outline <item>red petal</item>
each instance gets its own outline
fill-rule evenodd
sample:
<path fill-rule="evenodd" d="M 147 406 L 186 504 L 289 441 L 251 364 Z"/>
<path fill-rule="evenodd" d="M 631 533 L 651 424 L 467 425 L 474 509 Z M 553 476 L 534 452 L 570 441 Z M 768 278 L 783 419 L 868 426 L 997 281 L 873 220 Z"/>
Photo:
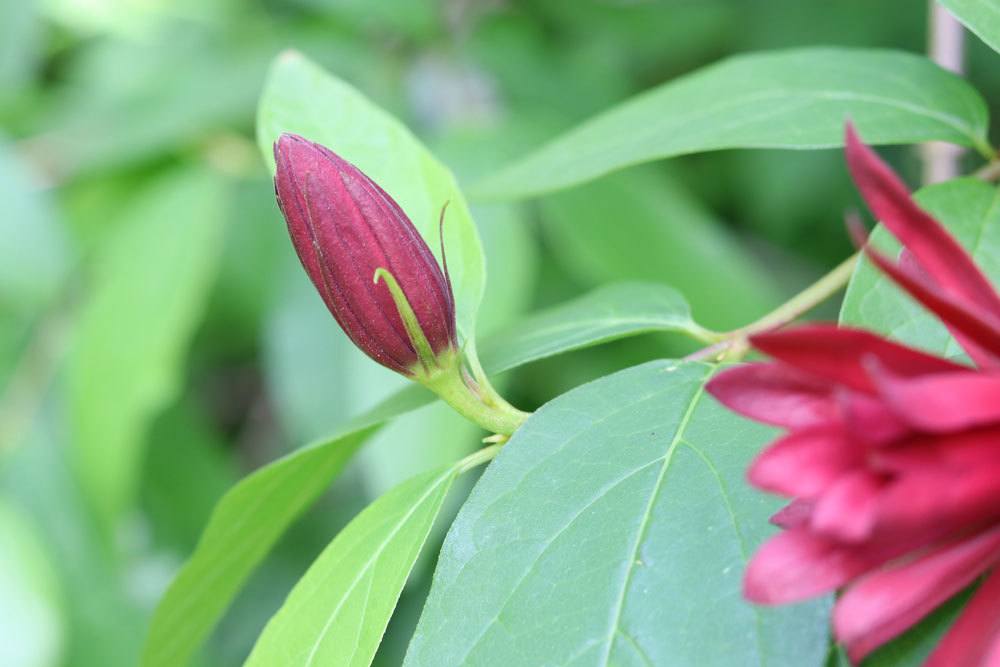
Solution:
<path fill-rule="evenodd" d="M 761 604 L 782 604 L 800 601 L 835 590 L 856 577 L 880 565 L 898 553 L 894 549 L 847 545 L 815 535 L 804 529 L 792 529 L 775 536 L 759 549 L 747 567 L 744 580 L 744 595 L 750 601 Z"/>
<path fill-rule="evenodd" d="M 994 569 L 969 602 L 956 622 L 943 638 L 925 663 L 925 667 L 980 667 L 984 665 L 995 666 L 1000 655 L 997 650 L 1000 640 L 1000 570 Z"/>
<path fill-rule="evenodd" d="M 770 517 L 769 522 L 784 529 L 789 529 L 802 527 L 808 524 L 813 507 L 813 502 L 801 499 L 796 499 L 787 505 Z"/>
<path fill-rule="evenodd" d="M 906 630 L 942 603 L 965 587 L 1000 558 L 1000 528 L 976 537 L 938 548 L 900 566 L 876 572 L 848 588 L 834 607 L 834 627 L 837 638 L 844 643 L 852 661 L 859 661 L 873 650 Z"/>
<path fill-rule="evenodd" d="M 863 451 L 838 428 L 815 428 L 807 430 L 793 432 L 774 442 L 758 455 L 749 468 L 748 479 L 757 488 L 789 496 L 811 498 L 819 494 L 842 475 L 863 463 Z"/>
<path fill-rule="evenodd" d="M 873 533 L 880 540 L 893 540 L 909 544 L 928 543 L 967 528 L 997 521 L 1000 517 L 1000 465 L 993 463 L 959 472 L 943 465 L 938 469 L 931 468 L 918 472 L 908 472 L 886 487 L 879 500 L 878 517 Z"/>
<path fill-rule="evenodd" d="M 863 392 L 874 393 L 875 387 L 864 366 L 864 360 L 874 356 L 883 366 L 904 377 L 966 369 L 966 367 L 897 343 L 867 331 L 828 324 L 808 324 L 785 330 L 776 330 L 751 337 L 751 343 L 759 350 L 802 371 L 819 376 Z"/>
<path fill-rule="evenodd" d="M 932 432 L 948 432 L 1000 422 L 1000 374 L 991 374 L 971 371 L 936 375 L 910 379 L 899 378 L 874 366 L 872 374 L 883 396 L 896 414 L 914 428 Z"/>
<path fill-rule="evenodd" d="M 874 397 L 854 391 L 844 390 L 838 395 L 844 425 L 851 437 L 870 445 L 881 446 L 890 444 L 911 433 L 912 429 L 893 413 L 880 397 Z"/>
<path fill-rule="evenodd" d="M 816 425 L 832 421 L 837 415 L 837 406 L 831 397 L 831 385 L 782 364 L 770 363 L 753 363 L 733 367 L 716 376 L 707 384 L 707 390 L 718 400 L 732 410 L 757 421 L 790 428 L 798 428 Z"/>
<path fill-rule="evenodd" d="M 868 537 L 873 529 L 877 516 L 879 494 L 885 483 L 878 475 L 863 470 L 843 476 L 827 489 L 816 503 L 811 516 L 811 526 L 814 531 L 847 542 L 858 542 Z"/>
<path fill-rule="evenodd" d="M 863 144 L 852 125 L 847 123 L 845 135 L 847 161 L 855 183 L 872 212 L 913 255 L 919 263 L 945 291 L 962 300 L 970 308 L 1000 318 L 1000 297 L 966 251 L 940 223 L 916 205 L 905 185 L 872 149 Z"/>
<path fill-rule="evenodd" d="M 901 268 L 879 252 L 867 245 L 863 248 L 866 256 L 903 289 L 943 321 L 969 355 L 978 365 L 986 367 L 1000 367 L 1000 322 L 988 312 L 976 311 L 943 291 L 918 273 Z"/>

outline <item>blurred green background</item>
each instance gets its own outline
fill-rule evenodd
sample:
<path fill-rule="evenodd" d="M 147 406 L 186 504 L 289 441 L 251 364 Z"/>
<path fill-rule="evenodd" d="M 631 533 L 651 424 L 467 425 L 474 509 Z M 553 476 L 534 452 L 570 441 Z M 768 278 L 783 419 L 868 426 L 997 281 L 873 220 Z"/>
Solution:
<path fill-rule="evenodd" d="M 561 1 L 471 0 L 0 0 L 0 666 L 111 666 L 136 664 L 150 611 L 197 539 L 214 502 L 238 477 L 343 423 L 405 382 L 365 358 L 345 341 L 295 260 L 253 139 L 255 106 L 269 61 L 292 46 L 350 82 L 406 123 L 468 184 L 560 131 L 624 98 L 732 53 L 805 45 L 852 45 L 924 51 L 926 6 L 912 0 L 842 0 L 831 4 L 785 0 Z M 530 312 L 617 279 L 665 281 L 683 291 L 702 325 L 730 329 L 760 315 L 850 253 L 841 222 L 844 209 L 857 204 L 838 151 L 796 152 L 758 151 L 697 155 L 628 171 L 524 204 L 473 204 L 490 273 L 479 329 L 487 336 Z M 285 538 L 232 608 L 199 659 L 206 666 L 240 665 L 265 622 L 300 575 L 342 525 L 374 497 L 404 478 L 474 449 L 481 434 L 440 406 L 430 406 L 384 429 L 324 498 Z M 536 364 L 501 379 L 512 402 L 529 409 L 582 382 L 647 359 L 690 352 L 690 344 L 667 336 L 649 336 Z M 433 555 L 418 564 L 376 663 L 398 665 L 429 584 Z M 969 38 L 968 77 L 991 100 L 1000 78 L 984 46 Z M 920 170 L 914 151 L 888 152 L 913 183 Z"/>

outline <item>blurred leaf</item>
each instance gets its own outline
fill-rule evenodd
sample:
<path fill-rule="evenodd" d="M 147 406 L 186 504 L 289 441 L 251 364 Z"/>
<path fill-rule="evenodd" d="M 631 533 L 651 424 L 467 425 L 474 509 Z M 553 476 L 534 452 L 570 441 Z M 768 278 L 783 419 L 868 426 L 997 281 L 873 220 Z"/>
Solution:
<path fill-rule="evenodd" d="M 183 400 L 155 421 L 149 436 L 149 450 L 146 457 L 142 482 L 142 495 L 144 508 L 151 521 L 156 543 L 186 554 L 192 549 L 214 506 L 229 487 L 236 482 L 235 467 L 226 455 L 226 443 L 191 400 Z"/>
<path fill-rule="evenodd" d="M 270 58 L 277 47 L 265 39 L 236 44 L 229 36 L 183 24 L 166 24 L 154 41 L 102 40 L 91 42 L 69 63 L 73 66 L 65 84 L 53 92 L 54 102 L 40 118 L 39 132 L 26 142 L 27 149 L 60 176 L 74 176 L 82 172 L 112 168 L 189 149 L 224 130 L 251 126 L 253 105 Z"/>
<path fill-rule="evenodd" d="M 354 519 L 329 545 L 291 592 L 286 602 L 268 624 L 247 661 L 246 665 L 311 665 L 315 663 L 367 667 L 371 662 L 408 576 L 426 540 L 451 485 L 459 471 L 455 465 L 448 465 L 415 477 L 383 495 Z"/>
<path fill-rule="evenodd" d="M 938 0 L 939 3 L 945 7 L 970 30 L 996 51 L 1000 51 L 1000 0 Z"/>
<path fill-rule="evenodd" d="M 571 301 L 525 318 L 489 339 L 484 345 L 484 362 L 487 367 L 498 373 L 518 365 L 577 349 L 643 333 L 660 331 L 682 333 L 697 339 L 706 332 L 691 319 L 688 305 L 677 291 L 663 285 L 643 283 L 620 283 L 606 286 Z"/>
<path fill-rule="evenodd" d="M 936 139 L 974 147 L 988 155 L 993 154 L 986 137 L 987 111 L 982 98 L 967 83 L 920 56 L 890 51 L 818 48 L 736 56 L 641 94 L 595 117 L 482 182 L 473 191 L 477 197 L 516 198 L 561 189 L 631 165 L 689 153 L 730 148 L 819 148 L 841 146 L 844 120 L 851 118 L 869 143 L 911 143 Z"/>
<path fill-rule="evenodd" d="M 47 193 L 43 192 L 39 180 L 18 159 L 9 146 L 0 142 L 0 201 L 4 202 L 4 215 L 0 217 L 0 238 L 4 239 L 0 247 L 0 317 L 11 311 L 18 313 L 34 309 L 50 300 L 62 285 L 71 256 L 68 240 Z"/>
<path fill-rule="evenodd" d="M 907 343 L 946 356 L 961 355 L 961 349 L 937 319 L 898 288 L 866 261 L 861 261 L 849 285 L 842 306 L 840 319 L 842 323 L 866 327 Z M 944 224 L 955 237 L 969 250 L 976 262 L 996 285 L 1000 285 L 1000 189 L 973 178 L 963 178 L 922 188 L 916 195 L 917 202 Z M 872 234 L 872 242 L 895 257 L 900 247 L 887 231 L 879 225 Z"/>
<path fill-rule="evenodd" d="M 437 161 L 402 124 L 371 103 L 352 87 L 324 71 L 297 52 L 285 51 L 274 63 L 260 101 L 258 116 L 258 138 L 261 150 L 273 171 L 273 144 L 283 132 L 294 132 L 330 148 L 359 167 L 397 201 L 440 260 L 441 254 L 438 223 L 441 206 L 450 201 L 444 231 L 444 241 L 448 255 L 448 266 L 456 300 L 458 326 L 466 338 L 474 338 L 476 314 L 484 290 L 485 274 L 481 244 L 464 198 L 451 172 Z"/>
<path fill-rule="evenodd" d="M 10 667 L 53 667 L 60 664 L 63 640 L 63 624 L 61 604 L 57 581 L 47 553 L 29 524 L 11 507 L 0 501 L 0 625 L 3 629 L 4 639 L 0 644 L 0 664 Z"/>
<path fill-rule="evenodd" d="M 819 665 L 827 651 L 827 599 L 793 607 L 766 609 L 751 605 L 741 597 L 741 574 L 751 551 L 774 530 L 766 520 L 780 502 L 750 489 L 743 478 L 748 462 L 771 436 L 773 430 L 740 418 L 703 396 L 703 386 L 715 369 L 707 364 L 663 360 L 625 370 L 569 392 L 541 408 L 518 430 L 486 471 L 448 533 L 425 609 L 404 665 L 679 664 L 716 665 L 751 664 Z"/>
<path fill-rule="evenodd" d="M 680 291 L 691 305 L 697 320 L 706 326 L 728 328 L 739 326 L 760 315 L 777 302 L 778 291 L 748 254 L 713 217 L 674 183 L 644 170 L 611 176 L 541 200 L 544 229 L 552 241 L 553 251 L 572 273 L 589 284 L 598 285 L 611 281 L 634 280 L 663 282 Z"/>
<path fill-rule="evenodd" d="M 76 666 L 131 667 L 136 664 L 145 617 L 142 611 L 130 596 L 124 576 L 131 564 L 111 553 L 67 461 L 69 452 L 60 436 L 64 430 L 61 412 L 56 409 L 56 401 L 49 401 L 25 438 L 0 468 L 0 486 L 5 497 L 29 518 L 59 579 L 60 596 L 65 612 L 65 646 L 60 664 Z"/>
<path fill-rule="evenodd" d="M 35 0 L 21 0 L 16 2 L 0 2 L 0 99 L 4 99 L 21 88 L 30 81 L 41 50 L 41 28 Z"/>
<path fill-rule="evenodd" d="M 70 359 L 69 394 L 73 439 L 73 460 L 84 490 L 109 528 L 132 499 L 140 467 L 143 440 L 151 419 L 175 396 L 181 385 L 186 348 L 201 317 L 215 273 L 223 234 L 225 190 L 218 177 L 207 171 L 191 169 L 171 173 L 155 181 L 124 214 L 112 238 L 98 250 L 93 262 L 93 283 L 81 314 L 79 328 Z"/>

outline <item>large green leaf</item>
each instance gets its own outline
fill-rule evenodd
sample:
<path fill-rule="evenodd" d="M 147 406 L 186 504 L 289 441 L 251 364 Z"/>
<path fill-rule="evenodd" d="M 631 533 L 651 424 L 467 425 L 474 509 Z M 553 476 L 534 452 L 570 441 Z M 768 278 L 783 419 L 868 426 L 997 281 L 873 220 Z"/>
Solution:
<path fill-rule="evenodd" d="M 825 148 L 841 145 L 844 120 L 851 118 L 869 143 L 908 143 L 937 139 L 975 147 L 986 155 L 992 152 L 986 139 L 987 111 L 982 98 L 968 84 L 922 57 L 900 52 L 852 49 L 812 48 L 737 56 L 641 94 L 583 123 L 481 183 L 474 192 L 482 197 L 518 197 L 560 189 L 630 165 L 695 152 L 733 148 Z"/>
<path fill-rule="evenodd" d="M 124 214 L 109 241 L 100 248 L 93 261 L 93 278 L 71 354 L 69 380 L 74 462 L 85 490 L 105 522 L 112 522 L 124 509 L 135 490 L 144 433 L 151 419 L 177 392 L 182 378 L 184 354 L 204 309 L 220 255 L 225 209 L 225 187 L 219 176 L 199 168 L 170 173 L 154 183 Z"/>
<path fill-rule="evenodd" d="M 696 339 L 703 339 L 707 332 L 692 320 L 689 307 L 682 295 L 667 286 L 635 282 L 609 285 L 568 302 L 530 316 L 488 339 L 484 347 L 485 365 L 495 372 L 501 372 L 515 366 L 572 350 L 647 332 L 672 332 L 685 334 Z"/>
<path fill-rule="evenodd" d="M 944 6 L 970 30 L 996 51 L 1000 51 L 1000 0 L 938 0 L 940 4 Z"/>
<path fill-rule="evenodd" d="M 275 461 L 242 480 L 226 494 L 216 507 L 195 551 L 176 577 L 156 610 L 144 650 L 143 665 L 173 667 L 187 662 L 211 630 L 250 574 L 293 520 L 318 497 L 356 451 L 365 438 L 387 421 L 430 403 L 434 396 L 420 386 L 412 385 L 394 394 L 333 437 L 326 438 Z M 533 345 L 519 350 L 510 347 L 502 354 L 507 369 L 525 363 L 539 346 L 554 355 L 562 350 L 524 332 Z M 581 348 L 586 341 L 565 331 L 556 331 L 560 339 Z M 588 331 L 597 336 L 605 336 L 605 330 L 585 322 Z M 633 331 L 640 334 L 645 327 Z"/>
<path fill-rule="evenodd" d="M 960 353 L 960 349 L 940 322 L 875 269 L 868 261 L 862 261 L 859 265 L 848 287 L 841 310 L 841 322 L 873 329 L 897 339 L 948 356 Z M 971 253 L 977 263 L 996 284 L 1000 285 L 1000 192 L 993 186 L 971 178 L 963 178 L 923 188 L 916 195 L 917 202 L 941 221 Z M 872 242 L 895 255 L 899 247 L 884 228 L 880 226 L 872 234 Z"/>
<path fill-rule="evenodd" d="M 258 110 L 258 138 L 261 149 L 273 170 L 273 144 L 282 132 L 293 132 L 327 146 L 355 164 L 389 193 L 400 205 L 440 260 L 441 256 L 438 222 L 441 207 L 450 201 L 444 231 L 444 241 L 448 256 L 448 267 L 455 294 L 458 323 L 465 337 L 473 336 L 476 314 L 484 290 L 485 274 L 481 244 L 464 198 L 451 172 L 433 157 L 409 130 L 346 83 L 326 72 L 297 52 L 287 51 L 278 57 L 272 67 Z"/>
<path fill-rule="evenodd" d="M 380 497 L 353 520 L 329 545 L 297 584 L 282 607 L 270 621 L 257 642 L 246 664 L 252 666 L 334 665 L 367 667 L 375 654 L 398 598 L 458 472 L 457 466 L 448 465 L 410 479 Z"/>
<path fill-rule="evenodd" d="M 744 480 L 745 466 L 774 431 L 731 414 L 703 394 L 714 367 L 699 362 L 655 361 L 611 375 L 567 393 L 543 407 L 513 436 L 481 479 L 448 533 L 425 610 L 407 655 L 405 665 L 653 665 L 820 665 L 827 650 L 826 600 L 789 608 L 753 607 L 741 598 L 741 573 L 750 554 L 773 529 L 766 520 L 778 501 L 749 489 Z"/>

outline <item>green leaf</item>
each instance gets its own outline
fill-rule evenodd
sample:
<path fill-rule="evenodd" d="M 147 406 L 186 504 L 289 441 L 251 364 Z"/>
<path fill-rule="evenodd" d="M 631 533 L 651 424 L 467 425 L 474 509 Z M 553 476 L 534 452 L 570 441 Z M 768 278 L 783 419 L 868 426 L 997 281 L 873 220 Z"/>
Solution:
<path fill-rule="evenodd" d="M 0 138 L 0 198 L 4 203 L 5 213 L 0 218 L 0 236 L 5 240 L 0 246 L 0 313 L 7 314 L 20 311 L 33 311 L 50 300 L 61 285 L 71 258 L 70 248 L 64 229 L 59 225 L 57 215 L 46 193 L 42 191 L 38 183 L 39 179 Z"/>
<path fill-rule="evenodd" d="M 142 664 L 146 667 L 175 667 L 186 663 L 201 644 L 246 580 L 291 522 L 322 493 L 368 436 L 389 420 L 433 402 L 434 396 L 420 385 L 410 385 L 387 399 L 332 437 L 326 438 L 268 464 L 234 486 L 217 505 L 197 547 L 158 605 L 145 646 Z M 518 358 L 512 349 L 505 353 L 507 369 L 528 362 L 529 357 Z M 560 339 L 578 348 L 588 343 L 581 337 L 558 331 Z M 564 351 L 538 337 L 536 345 L 552 354 Z M 587 321 L 588 330 L 595 336 L 605 336 L 605 330 L 594 328 Z M 523 355 L 533 351 L 525 348 Z"/>
<path fill-rule="evenodd" d="M 942 140 L 973 147 L 987 155 L 993 154 L 986 137 L 987 115 L 985 103 L 971 86 L 922 57 L 894 51 L 826 48 L 810 48 L 736 56 L 650 90 L 596 116 L 492 176 L 474 189 L 476 196 L 512 198 L 558 190 L 634 164 L 696 152 L 734 148 L 775 148 L 808 149 L 841 146 L 844 121 L 851 118 L 869 143 L 903 143 Z"/>
<path fill-rule="evenodd" d="M 774 431 L 733 415 L 704 395 L 704 385 L 715 370 L 711 365 L 665 360 L 634 367 L 573 390 L 544 406 L 518 430 L 486 471 L 451 528 L 442 551 L 428 601 L 404 665 L 652 665 L 820 665 L 827 651 L 827 600 L 783 608 L 753 607 L 741 598 L 741 576 L 749 555 L 773 529 L 766 521 L 779 502 L 749 488 L 744 480 L 746 465 Z"/>
<path fill-rule="evenodd" d="M 273 144 L 282 132 L 294 132 L 328 147 L 356 165 L 391 195 L 407 214 L 440 261 L 441 257 L 438 221 L 442 206 L 449 201 L 444 230 L 444 241 L 448 257 L 448 267 L 455 295 L 458 325 L 466 338 L 474 336 L 476 313 L 484 291 L 485 273 L 481 244 L 464 198 L 451 172 L 433 157 L 408 129 L 344 82 L 329 74 L 297 52 L 287 51 L 278 57 L 272 67 L 258 110 L 258 142 L 273 172 Z"/>
<path fill-rule="evenodd" d="M 1000 0 L 937 0 L 941 5 L 945 7 L 962 23 L 988 45 L 996 51 L 1000 51 Z"/>
<path fill-rule="evenodd" d="M 898 288 L 866 261 L 861 261 L 849 285 L 842 306 L 840 318 L 842 323 L 865 327 L 918 347 L 947 356 L 960 355 L 961 349 L 937 319 Z M 944 224 L 970 252 L 977 263 L 996 285 L 1000 285 L 1000 190 L 973 178 L 962 178 L 922 188 L 916 195 L 917 202 Z M 899 246 L 884 227 L 878 226 L 872 234 L 872 243 L 896 257 Z"/>
<path fill-rule="evenodd" d="M 337 665 L 367 667 L 375 654 L 398 598 L 458 472 L 453 464 L 411 478 L 380 497 L 360 514 L 332 541 L 297 584 L 282 607 L 266 626 L 246 664 L 251 666 L 292 665 Z"/>
<path fill-rule="evenodd" d="M 0 502 L 0 624 L 4 629 L 6 640 L 0 643 L 0 664 L 21 667 L 52 667 L 62 664 L 61 657 L 64 628 L 57 580 L 46 549 L 30 524 L 5 502 Z"/>
<path fill-rule="evenodd" d="M 79 329 L 71 352 L 69 384 L 74 463 L 83 486 L 102 519 L 110 526 L 130 501 L 135 490 L 144 435 L 151 419 L 173 398 L 181 386 L 185 350 L 203 313 L 220 254 L 225 208 L 225 188 L 220 178 L 207 171 L 192 169 L 168 174 L 145 191 L 123 215 L 112 236 L 99 250 L 93 261 L 93 280 L 80 317 Z"/>
<path fill-rule="evenodd" d="M 620 283 L 601 288 L 571 301 L 532 315 L 488 339 L 484 346 L 485 366 L 498 373 L 519 365 L 565 352 L 648 332 L 669 332 L 682 333 L 699 340 L 707 333 L 692 320 L 688 305 L 681 294 L 667 286 L 644 283 Z"/>

